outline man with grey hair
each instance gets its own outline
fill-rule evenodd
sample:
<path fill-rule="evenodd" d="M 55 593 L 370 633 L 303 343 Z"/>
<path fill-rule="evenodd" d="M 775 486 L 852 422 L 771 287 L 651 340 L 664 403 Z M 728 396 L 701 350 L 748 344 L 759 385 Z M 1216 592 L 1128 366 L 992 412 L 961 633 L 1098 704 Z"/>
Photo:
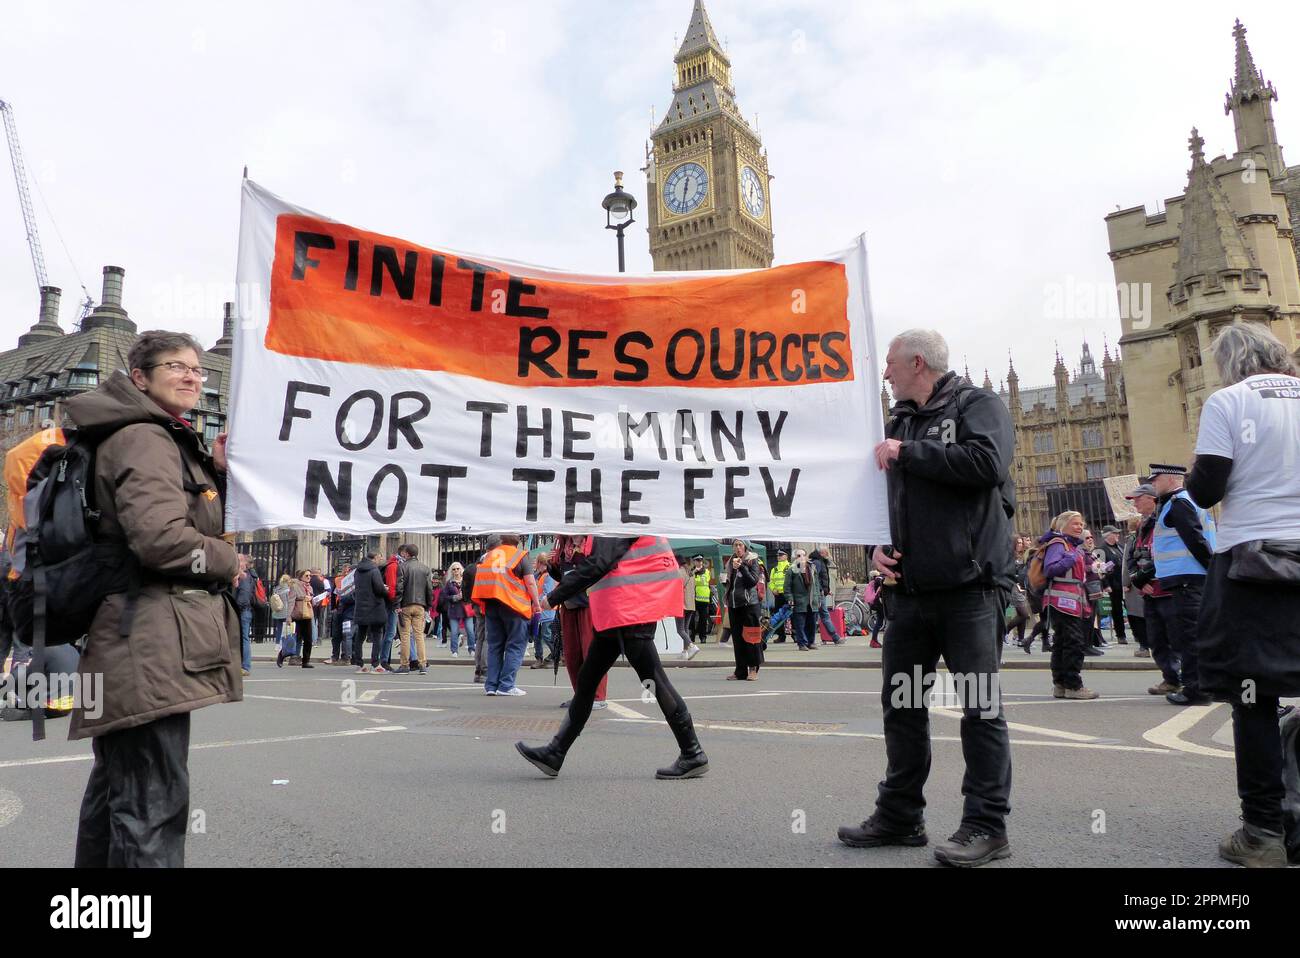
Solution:
<path fill-rule="evenodd" d="M 886 429 L 887 438 L 874 451 L 877 466 L 887 472 L 891 544 L 873 548 L 873 563 L 886 575 L 888 622 L 883 657 L 882 705 L 888 765 L 873 815 L 859 826 L 840 828 L 839 838 L 850 847 L 925 846 L 923 789 L 932 763 L 926 698 L 941 654 L 952 675 L 963 675 L 961 737 L 966 769 L 962 790 L 965 800 L 961 825 L 947 842 L 936 847 L 935 858 L 948 865 L 972 867 L 1011 855 L 1004 819 L 1010 810 L 1011 765 L 1009 735 L 997 688 L 1005 619 L 1014 573 L 1009 520 L 1016 509 L 1010 467 L 1014 452 L 1013 425 L 1007 409 L 998 397 L 947 370 L 948 346 L 938 332 L 911 329 L 891 342 L 884 371 L 897 401 Z"/>

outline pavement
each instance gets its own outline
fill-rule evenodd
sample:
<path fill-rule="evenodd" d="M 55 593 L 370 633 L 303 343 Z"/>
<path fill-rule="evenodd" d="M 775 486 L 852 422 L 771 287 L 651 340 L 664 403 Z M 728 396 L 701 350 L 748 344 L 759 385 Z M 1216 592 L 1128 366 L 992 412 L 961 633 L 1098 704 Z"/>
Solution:
<path fill-rule="evenodd" d="M 839 646 L 827 643 L 812 651 L 800 651 L 791 640 L 780 644 L 770 643 L 765 654 L 767 664 L 787 668 L 806 668 L 881 669 L 881 650 L 870 648 L 869 636 L 850 636 Z M 1085 658 L 1084 671 L 1132 671 L 1157 673 L 1158 669 L 1150 658 L 1134 657 L 1135 645 L 1117 645 L 1113 640 L 1103 656 Z M 714 668 L 734 664 L 734 655 L 731 644 L 722 645 L 712 640 L 701 647 L 700 653 L 690 662 L 683 661 L 679 653 L 664 653 L 665 641 L 661 630 L 659 645 L 665 668 Z M 1043 653 L 1035 641 L 1033 653 L 1027 654 L 1017 645 L 1004 646 L 1002 670 L 1050 670 L 1050 653 Z M 462 646 L 459 659 L 452 659 L 448 647 L 438 645 L 436 641 L 426 643 L 426 654 L 431 664 L 472 667 L 474 660 Z M 253 644 L 253 660 L 275 662 L 276 647 L 269 642 Z M 330 655 L 329 646 L 313 648 L 313 664 Z M 524 668 L 533 661 L 531 644 Z M 621 659 L 618 665 L 626 667 L 626 662 Z M 396 642 L 394 642 L 394 662 L 396 658 Z"/>
<path fill-rule="evenodd" d="M 710 761 L 710 773 L 692 782 L 658 782 L 652 775 L 677 753 L 671 734 L 630 670 L 616 668 L 610 677 L 610 707 L 594 714 L 557 780 L 544 778 L 514 751 L 517 739 L 539 745 L 555 732 L 570 693 L 564 673 L 521 670 L 522 698 L 485 697 L 466 667 L 436 664 L 424 675 L 360 675 L 346 668 L 282 669 L 256 661 L 242 703 L 202 709 L 192 717 L 191 825 L 186 862 L 192 866 L 564 866 L 575 865 L 936 867 L 930 848 L 848 849 L 836 841 L 836 828 L 868 816 L 885 762 L 880 706 L 881 674 L 868 668 L 786 667 L 769 660 L 755 683 L 727 682 L 724 656 L 723 661 L 670 673 L 688 704 Z M 1049 675 L 1016 669 L 1003 675 L 1002 697 L 1010 723 L 1014 776 L 1009 832 L 1014 855 L 989 867 L 1217 867 L 1216 842 L 1239 824 L 1229 710 L 1223 705 L 1177 708 L 1145 692 L 1151 676 L 1127 671 L 1098 672 L 1087 680 L 1103 697 L 1087 703 L 1052 699 Z M 51 720 L 48 740 L 33 744 L 26 723 L 0 723 L 0 860 L 7 866 L 71 864 L 79 801 L 91 764 L 90 743 L 64 741 L 63 720 Z M 926 796 L 931 843 L 944 839 L 960 823 L 963 773 L 959 713 L 940 700 L 929 709 L 934 759 Z"/>

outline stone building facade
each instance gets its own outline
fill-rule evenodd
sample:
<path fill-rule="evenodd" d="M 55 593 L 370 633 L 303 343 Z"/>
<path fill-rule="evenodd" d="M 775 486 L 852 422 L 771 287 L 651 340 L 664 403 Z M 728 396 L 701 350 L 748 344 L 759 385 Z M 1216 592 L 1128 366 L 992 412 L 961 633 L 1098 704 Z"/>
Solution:
<path fill-rule="evenodd" d="M 1208 347 L 1222 326 L 1240 320 L 1267 325 L 1291 350 L 1300 345 L 1300 275 L 1297 271 L 1298 242 L 1293 226 L 1300 214 L 1300 166 L 1286 167 L 1271 111 L 1278 93 L 1255 66 L 1240 20 L 1234 28 L 1236 67 L 1224 109 L 1234 122 L 1237 150 L 1231 157 L 1204 158 L 1204 141 L 1194 127 L 1189 141 L 1191 164 L 1186 191 L 1166 201 L 1165 210 L 1150 214 L 1143 205 L 1106 216 L 1111 260 L 1121 299 L 1124 330 L 1120 343 L 1132 406 L 1133 447 L 1137 462 L 1190 463 L 1203 402 L 1221 385 Z M 1148 302 L 1149 310 L 1122 308 L 1136 296 Z"/>
<path fill-rule="evenodd" d="M 1058 353 L 1051 386 L 1021 388 L 1013 361 L 998 394 L 1011 411 L 1015 432 L 1015 458 L 1012 469 L 1018 504 L 1014 526 L 1025 535 L 1041 534 L 1064 505 L 1084 513 L 1089 522 L 1099 523 L 1110 519 L 1102 478 L 1135 474 L 1124 372 L 1118 358 L 1111 355 L 1108 344 L 1104 350 L 1100 374 L 1088 344 L 1084 343 L 1078 368 L 1071 374 Z M 992 391 L 992 384 L 986 371 L 983 387 Z"/>

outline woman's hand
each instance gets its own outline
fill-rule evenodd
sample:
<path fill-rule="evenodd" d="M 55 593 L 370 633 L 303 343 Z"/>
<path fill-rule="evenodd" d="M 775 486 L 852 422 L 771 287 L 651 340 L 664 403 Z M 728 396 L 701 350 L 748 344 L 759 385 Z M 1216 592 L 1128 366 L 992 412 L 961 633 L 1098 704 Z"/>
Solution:
<path fill-rule="evenodd" d="M 227 451 L 228 437 L 229 433 L 220 433 L 213 442 L 212 452 L 212 456 L 215 467 L 219 472 L 223 473 L 227 472 L 228 466 Z"/>

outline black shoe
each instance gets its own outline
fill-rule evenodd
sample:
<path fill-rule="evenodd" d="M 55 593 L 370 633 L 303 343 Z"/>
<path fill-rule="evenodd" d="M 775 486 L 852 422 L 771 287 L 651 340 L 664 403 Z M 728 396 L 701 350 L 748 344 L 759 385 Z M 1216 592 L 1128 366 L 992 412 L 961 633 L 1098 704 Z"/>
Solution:
<path fill-rule="evenodd" d="M 565 753 L 552 743 L 539 748 L 526 747 L 522 742 L 516 742 L 516 749 L 523 757 L 550 778 L 557 777 L 564 761 Z"/>
<path fill-rule="evenodd" d="M 313 669 L 315 666 L 309 663 L 303 663 L 301 667 L 305 669 Z"/>
<path fill-rule="evenodd" d="M 925 846 L 928 842 L 924 824 L 917 824 L 908 830 L 900 831 L 888 829 L 882 826 L 874 815 L 857 826 L 843 826 L 838 829 L 838 839 L 851 848 L 870 848 L 894 845 L 914 847 Z"/>
<path fill-rule="evenodd" d="M 956 867 L 978 867 L 994 860 L 1011 857 L 1011 850 L 1008 839 L 1004 836 L 996 837 L 963 826 L 949 838 L 948 842 L 936 846 L 934 853 L 936 859 L 944 864 Z"/>
<path fill-rule="evenodd" d="M 276 662 L 277 668 L 282 668 L 283 666 L 285 655 L 282 649 L 277 655 Z"/>
<path fill-rule="evenodd" d="M 672 765 L 656 770 L 656 780 L 674 780 L 700 777 L 708 771 L 708 760 L 699 743 L 689 711 L 683 704 L 676 713 L 668 718 L 668 724 L 674 735 L 681 753 Z"/>
<path fill-rule="evenodd" d="M 1086 657 L 1100 657 L 1105 655 L 1105 651 L 1098 647 L 1093 646 L 1086 649 L 1084 653 Z"/>
<path fill-rule="evenodd" d="M 411 670 L 408 666 L 403 666 L 399 668 L 392 670 L 393 674 L 409 674 Z"/>
<path fill-rule="evenodd" d="M 1197 693 L 1189 695 L 1184 688 L 1182 691 L 1170 693 L 1165 696 L 1167 702 L 1180 706 L 1202 705 L 1209 704 L 1212 700 L 1210 696 Z"/>
<path fill-rule="evenodd" d="M 708 770 L 708 758 L 698 744 L 689 753 L 684 751 L 674 762 L 671 766 L 658 769 L 655 776 L 657 780 L 681 780 L 702 777 Z"/>

